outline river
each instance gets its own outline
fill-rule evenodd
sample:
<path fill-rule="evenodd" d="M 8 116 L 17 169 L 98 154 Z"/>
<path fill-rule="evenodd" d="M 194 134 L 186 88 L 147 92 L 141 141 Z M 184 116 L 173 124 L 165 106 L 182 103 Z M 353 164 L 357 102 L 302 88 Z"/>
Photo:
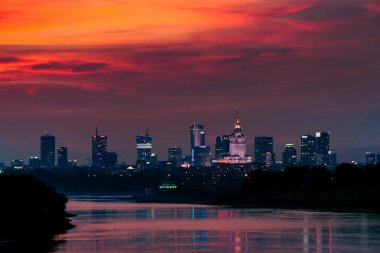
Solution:
<path fill-rule="evenodd" d="M 115 253 L 124 252 L 188 252 L 243 253 L 250 252 L 285 253 L 289 252 L 316 253 L 324 252 L 331 253 L 349 252 L 374 253 L 380 252 L 380 215 L 368 213 L 346 213 L 272 209 L 256 209 L 252 208 L 238 209 L 215 206 L 184 204 L 141 204 L 124 202 L 111 197 L 93 198 L 70 198 L 67 208 L 68 212 L 79 215 L 72 218 L 72 223 L 78 226 L 57 238 L 64 241 L 54 252 L 67 253 L 110 252 Z"/>

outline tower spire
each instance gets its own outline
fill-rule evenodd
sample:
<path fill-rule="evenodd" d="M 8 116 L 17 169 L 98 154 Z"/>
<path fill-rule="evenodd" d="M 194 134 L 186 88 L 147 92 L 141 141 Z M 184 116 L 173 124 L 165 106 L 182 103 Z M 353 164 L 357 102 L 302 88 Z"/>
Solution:
<path fill-rule="evenodd" d="M 235 131 L 241 131 L 240 121 L 239 116 L 239 109 L 237 106 L 236 117 L 236 122 L 234 127 Z"/>
<path fill-rule="evenodd" d="M 98 126 L 96 126 L 96 136 L 98 136 Z"/>
<path fill-rule="evenodd" d="M 146 128 L 146 136 L 150 135 L 149 134 L 149 128 Z"/>

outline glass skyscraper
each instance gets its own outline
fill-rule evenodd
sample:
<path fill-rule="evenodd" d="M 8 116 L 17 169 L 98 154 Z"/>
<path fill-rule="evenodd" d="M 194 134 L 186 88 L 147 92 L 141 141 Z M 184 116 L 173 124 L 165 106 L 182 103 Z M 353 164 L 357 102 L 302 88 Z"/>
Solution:
<path fill-rule="evenodd" d="M 55 137 L 46 133 L 45 135 L 41 136 L 40 154 L 41 156 L 41 166 L 48 168 L 51 168 L 55 166 Z"/>

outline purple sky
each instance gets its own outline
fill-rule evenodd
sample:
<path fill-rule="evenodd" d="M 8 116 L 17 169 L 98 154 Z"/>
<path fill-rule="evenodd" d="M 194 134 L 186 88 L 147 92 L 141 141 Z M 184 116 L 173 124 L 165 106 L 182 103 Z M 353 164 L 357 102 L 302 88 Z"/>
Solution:
<path fill-rule="evenodd" d="M 240 1 L 222 0 L 220 4 L 201 1 L 182 4 L 178 1 L 164 0 L 165 4 L 157 5 L 148 0 L 134 1 L 94 1 L 93 6 L 86 0 L 56 2 L 37 1 L 32 5 L 6 3 L 0 15 L 0 61 L 0 160 L 7 163 L 16 158 L 26 159 L 31 155 L 39 155 L 39 137 L 45 130 L 56 136 L 57 145 L 68 146 L 70 159 L 76 157 L 84 164 L 91 153 L 91 136 L 98 124 L 100 132 L 109 136 L 109 149 L 118 152 L 120 161 L 135 162 L 136 156 L 134 135 L 144 133 L 147 127 L 153 138 L 153 149 L 161 160 L 167 159 L 167 147 L 177 145 L 188 154 L 190 145 L 189 126 L 194 122 L 206 125 L 206 143 L 214 148 L 215 136 L 230 133 L 233 129 L 236 107 L 239 106 L 243 132 L 248 136 L 248 152 L 253 155 L 253 137 L 265 135 L 274 137 L 275 151 L 279 160 L 285 143 L 294 143 L 299 148 L 300 136 L 308 132 L 327 131 L 331 133 L 331 146 L 338 154 L 338 161 L 364 160 L 366 151 L 380 152 L 380 5 L 377 1 L 343 0 L 302 1 L 248 0 Z M 116 11 L 124 8 L 142 14 L 128 20 Z M 74 8 L 91 8 L 86 15 Z M 63 10 L 55 16 L 49 12 L 58 8 Z M 64 2 L 72 7 L 61 9 Z"/>

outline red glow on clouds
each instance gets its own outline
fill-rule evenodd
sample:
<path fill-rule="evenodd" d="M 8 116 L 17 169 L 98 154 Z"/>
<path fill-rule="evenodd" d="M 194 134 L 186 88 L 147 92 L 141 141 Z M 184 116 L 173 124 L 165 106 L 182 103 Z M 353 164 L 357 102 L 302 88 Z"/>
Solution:
<path fill-rule="evenodd" d="M 158 2 L 153 0 L 109 1 L 98 0 L 34 1 L 20 0 L 3 2 L 0 13 L 0 114 L 9 121 L 16 122 L 16 127 L 0 126 L 0 130 L 10 137 L 25 131 L 24 125 L 31 126 L 35 138 L 31 138 L 29 148 L 39 146 L 35 142 L 40 132 L 48 128 L 55 132 L 85 160 L 88 152 L 84 147 L 91 130 L 95 124 L 108 126 L 108 132 L 118 136 L 111 140 L 117 149 L 123 150 L 125 160 L 134 161 L 133 136 L 149 125 L 155 132 L 155 145 L 164 158 L 168 145 L 188 146 L 187 129 L 189 122 L 200 121 L 208 126 L 208 141 L 213 145 L 213 136 L 230 131 L 230 122 L 237 103 L 246 113 L 244 129 L 249 138 L 262 134 L 271 134 L 279 140 L 278 149 L 283 143 L 298 142 L 298 136 L 311 129 L 328 130 L 334 133 L 335 140 L 342 146 L 375 136 L 380 136 L 376 131 L 378 123 L 372 116 L 379 103 L 375 94 L 379 93 L 379 77 L 376 73 L 380 64 L 379 4 L 375 1 L 348 1 L 344 0 L 324 1 L 291 1 L 252 0 L 188 1 L 166 0 Z M 0 160 L 15 159 L 13 152 L 27 157 L 26 150 L 15 151 L 16 147 L 8 153 L 0 151 Z M 71 137 L 67 127 L 77 129 L 78 123 L 82 127 Z M 301 126 L 293 126 L 300 118 L 305 119 Z M 349 132 L 350 138 L 340 130 L 344 128 Z M 163 122 L 171 122 L 169 130 Z M 374 146 L 379 140 L 366 143 Z M 174 145 L 171 140 L 182 140 Z"/>

